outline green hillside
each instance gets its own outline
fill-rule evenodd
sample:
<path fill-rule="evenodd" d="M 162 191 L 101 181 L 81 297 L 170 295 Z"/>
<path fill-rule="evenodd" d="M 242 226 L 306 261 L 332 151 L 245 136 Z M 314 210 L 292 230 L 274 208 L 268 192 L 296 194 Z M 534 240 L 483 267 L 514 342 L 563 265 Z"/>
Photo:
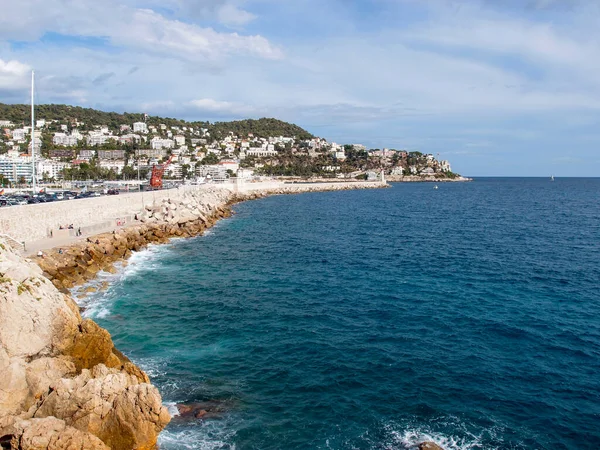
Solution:
<path fill-rule="evenodd" d="M 173 118 L 154 116 L 150 116 L 146 119 L 147 125 L 187 126 L 207 128 L 213 137 L 222 138 L 230 132 L 243 137 L 251 133 L 256 137 L 282 136 L 289 137 L 295 136 L 300 139 L 311 139 L 313 135 L 296 125 L 272 118 L 250 119 L 227 122 L 217 122 L 213 123 L 200 121 L 190 122 Z M 130 124 L 134 122 L 143 121 L 143 113 L 125 113 L 107 112 L 75 106 L 52 104 L 42 104 L 36 106 L 36 118 L 50 120 L 57 120 L 64 123 L 76 120 L 85 124 L 79 128 L 83 131 L 92 129 L 99 125 L 106 125 L 113 130 L 117 130 L 123 124 Z M 22 104 L 6 104 L 0 103 L 0 120 L 9 120 L 16 124 L 28 124 L 30 120 L 30 106 Z"/>

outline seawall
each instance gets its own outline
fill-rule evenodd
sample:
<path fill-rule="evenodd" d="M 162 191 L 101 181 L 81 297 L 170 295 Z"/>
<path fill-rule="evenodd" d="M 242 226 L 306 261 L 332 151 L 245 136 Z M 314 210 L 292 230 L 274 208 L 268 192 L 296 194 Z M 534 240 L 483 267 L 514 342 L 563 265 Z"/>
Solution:
<path fill-rule="evenodd" d="M 385 187 L 385 183 L 375 182 L 294 183 L 288 184 L 278 181 L 255 182 L 241 182 L 218 184 L 207 184 L 196 186 L 183 186 L 177 189 L 128 193 L 112 196 L 106 196 L 66 201 L 0 208 L 0 234 L 7 235 L 20 242 L 30 243 L 50 237 L 51 232 L 53 237 L 74 235 L 78 228 L 82 228 L 88 235 L 119 223 L 125 225 L 129 224 L 134 216 L 143 211 L 146 207 L 160 204 L 163 200 L 182 201 L 188 194 L 205 192 L 215 189 L 221 189 L 231 194 L 268 193 L 298 193 L 302 192 Z M 75 226 L 73 230 L 59 230 L 60 226 L 71 225 Z"/>
<path fill-rule="evenodd" d="M 128 226 L 92 236 L 72 243 L 64 247 L 46 250 L 42 257 L 35 258 L 47 278 L 51 280 L 56 287 L 64 292 L 73 287 L 94 278 L 99 271 L 112 271 L 114 263 L 128 258 L 132 251 L 137 251 L 152 243 L 164 243 L 174 237 L 191 237 L 201 234 L 218 220 L 231 215 L 230 206 L 234 203 L 259 198 L 269 195 L 298 193 L 328 190 L 339 190 L 380 187 L 384 185 L 351 183 L 311 184 L 278 186 L 272 185 L 267 188 L 264 184 L 257 183 L 242 189 L 228 189 L 221 186 L 211 186 L 201 189 L 181 191 L 177 196 L 169 196 L 144 207 L 141 211 L 136 212 L 132 221 Z"/>

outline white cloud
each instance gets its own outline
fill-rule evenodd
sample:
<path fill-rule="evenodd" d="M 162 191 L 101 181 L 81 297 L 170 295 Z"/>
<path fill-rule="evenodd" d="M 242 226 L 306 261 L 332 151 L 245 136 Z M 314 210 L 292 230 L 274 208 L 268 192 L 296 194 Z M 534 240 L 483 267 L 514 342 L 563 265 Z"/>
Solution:
<path fill-rule="evenodd" d="M 236 27 L 242 26 L 256 19 L 255 15 L 238 7 L 238 6 L 228 3 L 220 7 L 217 14 L 219 21 L 227 26 Z"/>
<path fill-rule="evenodd" d="M 0 89 L 13 91 L 14 90 L 20 90 L 29 83 L 31 67 L 16 60 L 5 61 L 0 58 Z"/>
<path fill-rule="evenodd" d="M 217 32 L 211 28 L 203 28 L 175 20 L 171 20 L 151 10 L 145 10 L 137 9 L 131 17 L 131 23 L 111 24 L 111 40 L 122 46 L 129 46 L 151 52 L 158 52 L 164 55 L 176 55 L 192 61 L 204 58 L 215 60 L 234 54 L 248 54 L 269 59 L 279 59 L 282 55 L 281 51 L 272 45 L 262 36 L 242 36 L 237 33 L 223 33 Z"/>
<path fill-rule="evenodd" d="M 0 8 L 12 13 L 0 15 L 0 39 L 36 40 L 46 32 L 54 32 L 66 35 L 104 38 L 118 46 L 190 61 L 215 60 L 223 60 L 232 55 L 246 55 L 269 59 L 278 59 L 282 57 L 282 51 L 260 35 L 248 36 L 232 33 L 219 32 L 209 27 L 201 27 L 195 24 L 168 18 L 150 9 L 134 8 L 118 3 L 114 0 L 107 0 L 100 2 L 89 0 L 80 0 L 76 2 L 65 0 L 21 0 L 16 3 L 9 0 L 0 0 Z M 223 11 L 223 18 L 235 24 L 245 23 L 252 19 L 251 14 L 226 3 L 219 11 Z"/>

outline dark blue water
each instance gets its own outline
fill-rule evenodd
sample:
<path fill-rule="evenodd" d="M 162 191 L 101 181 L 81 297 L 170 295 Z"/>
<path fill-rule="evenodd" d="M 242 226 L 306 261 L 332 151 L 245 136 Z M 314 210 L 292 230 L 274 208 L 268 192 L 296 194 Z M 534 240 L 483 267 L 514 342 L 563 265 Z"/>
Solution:
<path fill-rule="evenodd" d="M 237 205 L 235 217 L 221 222 L 204 237 L 177 241 L 136 254 L 108 291 L 91 299 L 90 314 L 112 333 L 117 346 L 148 371 L 167 402 L 222 401 L 220 418 L 204 421 L 174 419 L 161 438 L 161 449 L 350 449 L 404 449 L 431 438 L 451 449 L 600 449 L 600 179 L 478 179 L 471 183 L 441 184 L 437 191 L 431 184 L 395 184 L 391 189 L 278 196 Z"/>

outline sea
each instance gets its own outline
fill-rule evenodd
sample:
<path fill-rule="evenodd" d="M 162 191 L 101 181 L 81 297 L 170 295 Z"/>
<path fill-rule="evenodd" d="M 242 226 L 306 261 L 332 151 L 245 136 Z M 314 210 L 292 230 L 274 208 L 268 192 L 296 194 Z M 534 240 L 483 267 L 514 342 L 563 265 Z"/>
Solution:
<path fill-rule="evenodd" d="M 498 449 L 600 449 L 600 178 L 477 178 L 463 183 L 396 183 L 385 189 L 280 195 L 238 204 L 233 217 L 221 221 L 201 237 L 177 240 L 138 252 L 115 274 L 102 274 L 94 283 L 110 282 L 108 289 L 87 296 L 75 291 L 88 316 L 110 331 L 117 347 L 148 372 L 174 417 L 159 439 L 160 450 L 209 449 L 415 449 L 420 442 L 432 440 L 447 450 Z M 198 403 L 214 407 L 206 420 L 178 416 L 176 404 Z"/>

